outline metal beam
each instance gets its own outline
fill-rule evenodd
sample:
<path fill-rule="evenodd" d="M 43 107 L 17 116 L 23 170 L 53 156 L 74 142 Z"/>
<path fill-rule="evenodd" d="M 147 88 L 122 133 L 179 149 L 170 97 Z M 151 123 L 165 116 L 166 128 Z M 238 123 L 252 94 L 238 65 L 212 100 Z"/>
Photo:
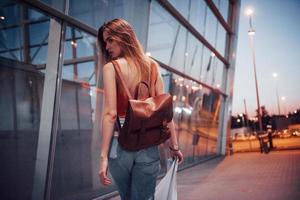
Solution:
<path fill-rule="evenodd" d="M 229 62 L 210 44 L 188 21 L 188 20 L 184 19 L 186 18 L 180 14 L 177 10 L 177 9 L 172 6 L 168 1 L 164 0 L 157 0 L 160 4 L 163 7 L 179 22 L 187 29 L 200 41 L 211 51 L 227 66 L 229 66 Z"/>
<path fill-rule="evenodd" d="M 56 140 L 55 137 L 57 133 L 55 126 L 56 107 L 55 106 L 57 98 L 58 98 L 57 93 L 60 87 L 61 82 L 58 78 L 59 70 L 60 53 L 62 37 L 62 24 L 54 19 L 50 20 L 49 34 L 49 38 L 48 53 L 47 57 L 45 79 L 44 84 L 40 123 L 39 133 L 35 165 L 33 188 L 32 195 L 32 199 L 35 200 L 45 199 L 46 193 L 47 183 L 46 185 L 47 179 L 52 178 L 51 175 L 52 170 L 50 168 L 52 167 L 49 163 L 51 164 L 50 160 L 49 155 L 53 156 L 53 144 Z"/>
<path fill-rule="evenodd" d="M 212 0 L 205 0 L 206 3 L 210 9 L 213 13 L 224 28 L 227 32 L 229 34 L 233 34 L 232 28 L 230 26 L 226 21 L 222 15 L 219 10 L 216 6 Z"/>
<path fill-rule="evenodd" d="M 48 15 L 57 17 L 62 20 L 63 20 L 68 23 L 68 24 L 79 28 L 84 30 L 86 32 L 95 36 L 97 36 L 97 30 L 94 28 L 80 21 L 75 19 L 71 16 L 65 14 L 65 13 L 53 8 L 46 4 L 40 1 L 32 0 L 14 0 L 17 2 L 21 3 L 25 3 L 33 7 L 38 9 L 44 13 L 48 14 Z"/>
<path fill-rule="evenodd" d="M 195 78 L 192 77 L 179 71 L 174 68 L 167 65 L 153 58 L 151 59 L 154 59 L 158 64 L 159 62 L 160 67 L 161 67 L 165 69 L 182 77 L 186 79 L 192 80 L 193 81 L 203 86 L 204 87 L 209 89 L 217 93 L 217 94 L 224 95 L 222 96 L 227 97 L 227 94 L 224 93 L 218 89 L 212 87 L 208 85 L 207 84 L 195 79 Z"/>

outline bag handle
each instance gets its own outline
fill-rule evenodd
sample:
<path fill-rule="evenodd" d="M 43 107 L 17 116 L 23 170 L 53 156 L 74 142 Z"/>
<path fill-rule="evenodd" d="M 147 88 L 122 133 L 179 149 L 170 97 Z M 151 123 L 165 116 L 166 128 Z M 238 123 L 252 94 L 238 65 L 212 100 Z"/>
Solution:
<path fill-rule="evenodd" d="M 124 78 L 120 70 L 120 65 L 119 67 L 118 61 L 117 63 L 114 59 L 113 61 L 110 62 L 112 62 L 118 77 L 119 77 L 122 85 L 125 91 L 126 92 L 129 99 L 133 99 L 133 98 L 129 90 L 126 86 Z"/>

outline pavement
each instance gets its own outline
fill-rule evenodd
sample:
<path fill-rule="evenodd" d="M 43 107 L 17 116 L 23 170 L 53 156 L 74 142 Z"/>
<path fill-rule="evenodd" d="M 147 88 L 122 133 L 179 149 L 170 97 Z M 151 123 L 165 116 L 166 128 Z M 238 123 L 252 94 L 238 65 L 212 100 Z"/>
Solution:
<path fill-rule="evenodd" d="M 262 154 L 257 152 L 245 153 L 238 153 L 225 157 L 219 157 L 185 170 L 178 172 L 177 179 L 178 200 L 242 200 L 300 200 L 300 150 L 286 150 L 284 151 L 273 151 L 268 154 Z M 117 200 L 121 198 L 115 197 L 111 200 Z"/>
<path fill-rule="evenodd" d="M 268 154 L 252 153 L 235 154 L 224 158 L 218 158 L 184 171 L 178 173 L 178 190 L 179 200 L 214 200 L 223 199 L 233 200 L 237 199 L 250 200 L 300 200 L 300 150 L 294 150 L 292 151 L 273 151 Z"/>

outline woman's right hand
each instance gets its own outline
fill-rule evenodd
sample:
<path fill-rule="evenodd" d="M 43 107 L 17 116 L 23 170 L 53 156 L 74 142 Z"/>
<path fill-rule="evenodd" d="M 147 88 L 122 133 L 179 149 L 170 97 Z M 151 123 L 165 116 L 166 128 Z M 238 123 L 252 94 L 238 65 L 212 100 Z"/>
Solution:
<path fill-rule="evenodd" d="M 109 185 L 113 182 L 112 181 L 107 175 L 108 169 L 108 160 L 107 158 L 105 159 L 101 159 L 100 167 L 99 170 L 98 174 L 100 179 L 100 182 L 105 186 Z"/>

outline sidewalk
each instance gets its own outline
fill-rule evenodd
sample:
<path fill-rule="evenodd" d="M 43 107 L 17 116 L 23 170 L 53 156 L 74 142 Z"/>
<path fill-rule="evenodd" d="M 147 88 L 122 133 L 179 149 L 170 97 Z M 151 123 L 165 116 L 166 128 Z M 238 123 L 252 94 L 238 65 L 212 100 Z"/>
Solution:
<path fill-rule="evenodd" d="M 300 150 L 292 150 L 290 151 L 272 151 L 268 154 L 262 154 L 257 152 L 251 153 L 237 153 L 232 156 L 222 157 L 217 158 L 188 169 L 179 172 L 177 177 L 178 185 L 178 200 L 265 200 L 300 200 Z M 119 196 L 111 199 L 114 200 L 120 199 Z"/>
<path fill-rule="evenodd" d="M 178 200 L 220 200 L 218 199 L 231 200 L 239 199 L 248 200 L 280 200 L 284 199 L 289 200 L 295 200 L 300 199 L 300 150 L 296 150 L 292 151 L 273 151 L 268 154 L 252 153 L 235 154 L 224 158 L 218 158 L 184 171 L 178 173 Z"/>

